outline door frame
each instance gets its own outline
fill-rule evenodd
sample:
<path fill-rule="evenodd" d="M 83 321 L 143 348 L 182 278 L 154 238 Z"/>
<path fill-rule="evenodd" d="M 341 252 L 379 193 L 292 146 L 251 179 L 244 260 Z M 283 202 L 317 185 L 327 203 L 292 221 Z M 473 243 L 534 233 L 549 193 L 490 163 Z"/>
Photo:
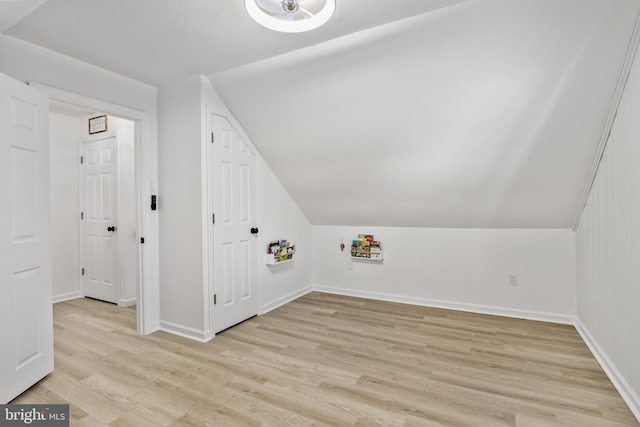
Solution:
<path fill-rule="evenodd" d="M 261 156 L 252 142 L 229 112 L 214 111 L 208 103 L 204 107 L 206 132 L 202 139 L 203 143 L 202 152 L 202 200 L 207 202 L 202 204 L 203 229 L 206 233 L 206 237 L 203 241 L 203 245 L 204 305 L 205 326 L 209 328 L 205 332 L 205 342 L 215 337 L 214 296 L 215 292 L 214 271 L 214 261 L 213 257 L 214 249 L 214 225 L 211 217 L 214 212 L 214 198 L 213 189 L 209 184 L 215 175 L 214 170 L 212 139 L 213 128 L 211 116 L 215 115 L 226 119 L 230 125 L 250 147 L 256 155 L 255 171 L 256 199 L 256 221 L 259 228 L 261 223 L 261 182 L 260 178 L 261 168 Z M 261 250 L 264 244 L 260 233 L 257 237 L 256 265 L 257 296 L 257 315 L 263 315 L 262 277 L 260 273 L 263 258 Z"/>
<path fill-rule="evenodd" d="M 159 329 L 159 288 L 158 275 L 159 261 L 157 216 L 152 215 L 147 202 L 152 194 L 157 194 L 157 179 L 154 154 L 156 150 L 152 137 L 151 119 L 148 113 L 138 110 L 81 95 L 35 82 L 29 82 L 29 85 L 39 90 L 53 100 L 103 112 L 110 115 L 133 121 L 135 128 L 135 164 L 137 235 L 153 241 L 139 245 L 137 260 L 138 267 L 137 294 L 137 333 L 144 335 L 152 333 Z"/>

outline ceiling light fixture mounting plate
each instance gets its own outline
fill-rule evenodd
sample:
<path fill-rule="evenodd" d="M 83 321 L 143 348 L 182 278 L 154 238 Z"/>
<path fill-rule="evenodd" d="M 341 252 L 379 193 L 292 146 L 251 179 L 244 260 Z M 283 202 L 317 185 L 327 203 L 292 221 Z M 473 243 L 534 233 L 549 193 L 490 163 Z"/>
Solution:
<path fill-rule="evenodd" d="M 309 31 L 319 27 L 324 24 L 333 16 L 336 6 L 336 0 L 244 0 L 246 11 L 256 22 L 265 27 L 276 31 L 288 33 L 295 33 Z"/>

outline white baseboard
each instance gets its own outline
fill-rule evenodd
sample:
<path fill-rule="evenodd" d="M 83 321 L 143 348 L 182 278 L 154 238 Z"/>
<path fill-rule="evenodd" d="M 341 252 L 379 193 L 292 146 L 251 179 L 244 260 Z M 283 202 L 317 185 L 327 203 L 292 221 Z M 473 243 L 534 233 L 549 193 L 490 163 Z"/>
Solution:
<path fill-rule="evenodd" d="M 154 322 L 150 325 L 148 325 L 148 327 L 144 330 L 142 331 L 142 335 L 149 335 L 158 331 L 160 331 L 160 323 L 158 322 Z"/>
<path fill-rule="evenodd" d="M 576 329 L 583 339 L 598 362 L 636 418 L 640 421 L 640 398 L 630 385 L 624 378 L 615 365 L 609 358 L 604 350 L 598 345 L 581 321 L 577 318 L 575 324 Z"/>
<path fill-rule="evenodd" d="M 159 325 L 158 330 L 180 336 L 189 339 L 204 343 L 214 338 L 212 333 L 211 333 L 177 324 L 171 322 L 161 321 Z M 262 312 L 259 314 L 264 314 L 298 298 L 312 291 L 311 286 L 298 291 L 294 292 L 264 306 Z"/>
<path fill-rule="evenodd" d="M 129 307 L 137 304 L 137 299 L 135 296 L 134 298 L 124 299 L 119 300 L 118 305 L 118 306 L 125 307 Z"/>
<path fill-rule="evenodd" d="M 171 322 L 161 321 L 159 326 L 159 330 L 165 332 L 176 335 L 203 343 L 208 342 L 211 338 L 208 334 L 203 331 L 181 325 L 176 324 Z"/>
<path fill-rule="evenodd" d="M 288 303 L 304 295 L 313 291 L 313 288 L 310 286 L 305 288 L 287 295 L 263 306 L 262 312 L 259 314 L 264 314 Z"/>
<path fill-rule="evenodd" d="M 70 292 L 53 296 L 52 301 L 54 304 L 57 303 L 74 299 L 82 298 L 85 296 L 79 291 L 72 291 L 74 292 Z"/>
<path fill-rule="evenodd" d="M 322 286 L 313 286 L 314 291 L 371 299 L 445 309 L 455 310 L 475 313 L 530 320 L 573 325 L 576 317 L 551 313 L 530 311 L 514 309 L 508 309 L 496 307 L 459 303 L 415 297 L 411 297 L 391 294 L 362 291 Z"/>

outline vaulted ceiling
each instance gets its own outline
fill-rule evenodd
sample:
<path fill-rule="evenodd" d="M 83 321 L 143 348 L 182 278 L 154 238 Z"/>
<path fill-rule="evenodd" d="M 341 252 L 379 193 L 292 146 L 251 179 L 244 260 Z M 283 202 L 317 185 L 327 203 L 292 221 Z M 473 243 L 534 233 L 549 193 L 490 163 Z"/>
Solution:
<path fill-rule="evenodd" d="M 398 0 L 394 1 L 338 0 L 336 13 L 328 25 L 306 34 L 279 34 L 258 26 L 248 18 L 240 1 L 50 0 L 8 29 L 5 33 L 156 86 L 197 74 L 206 75 L 312 224 L 466 227 L 572 227 L 611 104 L 640 9 L 640 0 Z"/>

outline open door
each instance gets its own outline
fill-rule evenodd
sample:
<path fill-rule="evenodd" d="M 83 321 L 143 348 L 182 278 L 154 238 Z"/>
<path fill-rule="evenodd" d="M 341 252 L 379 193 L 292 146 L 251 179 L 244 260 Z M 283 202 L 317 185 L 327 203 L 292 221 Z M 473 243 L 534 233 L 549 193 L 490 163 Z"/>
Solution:
<path fill-rule="evenodd" d="M 0 403 L 7 403 L 48 374 L 53 370 L 53 342 L 52 291 L 49 182 L 48 117 L 48 98 L 36 90 L 0 73 L 0 344 Z"/>

